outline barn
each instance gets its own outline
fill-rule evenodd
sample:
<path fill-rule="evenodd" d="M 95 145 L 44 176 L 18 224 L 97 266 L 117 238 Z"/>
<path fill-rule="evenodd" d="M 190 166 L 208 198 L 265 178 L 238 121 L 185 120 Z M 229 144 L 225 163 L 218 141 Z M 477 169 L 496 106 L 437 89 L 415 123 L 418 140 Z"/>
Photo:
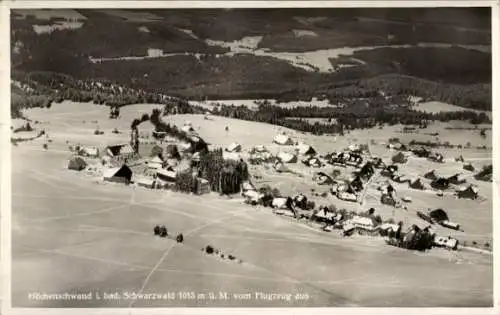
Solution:
<path fill-rule="evenodd" d="M 87 166 L 87 164 L 83 158 L 78 156 L 74 156 L 76 157 L 71 158 L 68 163 L 68 169 L 73 170 L 79 171 L 84 170 Z"/>

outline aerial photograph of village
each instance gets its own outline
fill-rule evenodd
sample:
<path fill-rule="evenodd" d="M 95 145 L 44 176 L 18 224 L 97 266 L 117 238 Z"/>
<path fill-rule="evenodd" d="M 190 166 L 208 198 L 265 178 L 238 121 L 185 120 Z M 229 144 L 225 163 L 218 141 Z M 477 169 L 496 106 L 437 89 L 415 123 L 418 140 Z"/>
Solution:
<path fill-rule="evenodd" d="M 10 9 L 11 110 L 11 281 L 11 307 L 43 308 L 246 307 L 493 307 L 492 58 L 491 7 L 443 7 L 433 8 L 87 9 Z"/>

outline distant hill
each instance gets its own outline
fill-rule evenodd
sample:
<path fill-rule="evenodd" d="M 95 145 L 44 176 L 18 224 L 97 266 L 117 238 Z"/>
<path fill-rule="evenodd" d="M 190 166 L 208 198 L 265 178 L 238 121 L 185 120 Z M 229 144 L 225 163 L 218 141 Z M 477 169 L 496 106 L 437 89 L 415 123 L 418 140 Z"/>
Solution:
<path fill-rule="evenodd" d="M 402 89 L 396 80 L 391 80 L 388 89 L 400 93 L 411 93 L 444 101 L 450 99 L 449 91 L 462 90 L 455 85 L 463 85 L 469 96 L 461 94 L 459 106 L 484 109 L 491 109 L 491 54 L 487 49 L 483 52 L 457 47 L 462 45 L 491 47 L 490 10 L 486 8 L 394 9 L 323 9 L 250 9 L 216 10 L 212 9 L 182 10 L 42 10 L 13 10 L 11 17 L 12 68 L 18 73 L 45 72 L 66 74 L 78 79 L 110 80 L 134 88 L 167 92 L 174 95 L 192 98 L 278 98 L 284 96 L 292 99 L 309 98 L 317 94 L 336 95 L 340 86 L 343 92 L 347 86 L 356 92 L 342 96 L 352 97 L 379 92 L 366 90 L 367 84 L 379 88 L 380 84 L 372 84 L 377 77 L 389 75 L 414 76 L 411 88 Z M 320 72 L 313 67 L 300 67 L 302 62 L 277 56 L 289 52 L 300 54 L 316 50 L 346 47 L 373 47 L 336 60 L 330 60 L 338 69 L 329 73 Z M 249 36 L 259 37 L 257 46 L 235 54 L 228 54 L 231 42 Z M 456 45 L 452 47 L 412 47 L 418 42 Z M 253 48 L 266 50 L 270 55 L 263 56 L 253 53 Z M 111 61 L 99 62 L 100 58 L 115 58 Z M 417 83 L 419 79 L 426 79 L 425 84 Z M 481 84 L 477 94 L 475 84 Z M 429 83 L 433 92 L 429 96 Z"/>

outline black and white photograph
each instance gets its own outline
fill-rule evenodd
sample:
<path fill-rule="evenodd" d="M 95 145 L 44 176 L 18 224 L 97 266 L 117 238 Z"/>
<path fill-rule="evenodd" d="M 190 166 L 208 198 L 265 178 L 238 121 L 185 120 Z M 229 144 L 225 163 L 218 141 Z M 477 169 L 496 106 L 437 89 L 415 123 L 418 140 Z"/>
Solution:
<path fill-rule="evenodd" d="M 493 308 L 493 117 L 492 6 L 433 7 L 381 6 L 375 7 L 201 7 L 129 8 L 119 5 L 102 8 L 44 8 L 10 7 L 10 140 L 11 212 L 10 302 L 11 308 L 198 308 L 307 308 L 370 307 Z"/>

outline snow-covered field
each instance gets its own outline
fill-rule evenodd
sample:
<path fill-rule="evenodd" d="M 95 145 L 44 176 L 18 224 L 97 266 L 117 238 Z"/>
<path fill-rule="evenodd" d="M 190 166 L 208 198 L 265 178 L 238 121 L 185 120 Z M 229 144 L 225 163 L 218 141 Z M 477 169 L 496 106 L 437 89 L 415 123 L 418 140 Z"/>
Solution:
<path fill-rule="evenodd" d="M 162 105 L 141 104 L 123 107 L 117 120 L 109 120 L 107 107 L 88 104 L 65 102 L 48 109 L 33 109 L 25 113 L 29 118 L 40 121 L 52 140 L 47 151 L 43 150 L 44 138 L 12 147 L 12 240 L 13 244 L 12 297 L 13 306 L 59 307 L 64 306 L 120 307 L 163 306 L 451 306 L 492 306 L 492 257 L 465 252 L 450 252 L 436 249 L 428 253 L 416 253 L 386 246 L 381 239 L 364 237 L 342 238 L 336 232 L 326 233 L 307 225 L 283 219 L 272 214 L 269 209 L 244 205 L 240 198 L 226 199 L 213 194 L 195 196 L 165 191 L 155 191 L 102 183 L 85 174 L 68 171 L 65 167 L 70 154 L 67 142 L 101 146 L 115 142 L 128 142 L 130 121 Z M 411 137 L 395 133 L 401 126 L 372 130 L 355 131 L 344 137 L 312 136 L 270 125 L 219 117 L 204 119 L 204 115 L 171 115 L 163 119 L 179 126 L 189 121 L 206 141 L 215 146 L 225 146 L 234 141 L 239 142 L 245 151 L 254 145 L 263 144 L 274 153 L 289 149 L 271 143 L 275 134 L 282 131 L 315 147 L 320 154 L 341 149 L 351 143 L 365 143 L 373 139 L 380 141 L 396 136 Z M 491 239 L 491 183 L 478 183 L 485 202 L 456 200 L 451 195 L 439 198 L 433 194 L 411 191 L 401 185 L 395 185 L 398 193 L 412 196 L 414 202 L 407 211 L 380 206 L 375 186 L 367 191 L 366 203 L 359 207 L 345 204 L 334 199 L 323 201 L 364 211 L 373 205 L 384 219 L 392 216 L 409 224 L 417 221 L 415 212 L 430 207 L 443 207 L 453 219 L 463 225 L 465 233 L 441 230 L 440 232 L 482 242 Z M 228 292 L 231 299 L 212 301 L 206 299 L 135 301 L 125 299 L 70 302 L 29 300 L 27 293 L 34 291 L 57 293 L 72 291 L 113 292 L 161 293 L 165 292 Z M 299 164 L 289 166 L 305 176 L 280 174 L 260 166 L 251 168 L 251 173 L 263 175 L 256 183 L 275 186 L 285 193 L 300 191 L 310 195 L 310 188 L 323 189 L 313 184 L 311 177 L 313 170 Z M 243 301 L 232 294 L 256 292 L 306 294 L 310 298 L 270 301 L 253 298 Z M 453 162 L 440 165 L 413 158 L 402 168 L 416 176 L 431 167 L 459 169 L 461 164 Z M 461 154 L 478 166 L 491 162 L 491 151 L 465 150 L 446 152 L 446 158 Z M 186 239 L 183 245 L 169 239 L 159 239 L 153 236 L 152 229 L 155 224 L 165 224 L 172 236 L 181 231 Z M 206 255 L 200 249 L 209 244 L 241 259 L 241 263 Z M 393 154 L 382 145 L 372 145 L 373 153 L 389 157 Z M 476 134 L 461 132 L 461 139 L 476 143 Z M 101 136 L 92 135 L 97 126 L 106 133 Z M 117 127 L 123 134 L 110 134 Z M 144 124 L 141 131 L 146 132 L 150 124 Z"/>

